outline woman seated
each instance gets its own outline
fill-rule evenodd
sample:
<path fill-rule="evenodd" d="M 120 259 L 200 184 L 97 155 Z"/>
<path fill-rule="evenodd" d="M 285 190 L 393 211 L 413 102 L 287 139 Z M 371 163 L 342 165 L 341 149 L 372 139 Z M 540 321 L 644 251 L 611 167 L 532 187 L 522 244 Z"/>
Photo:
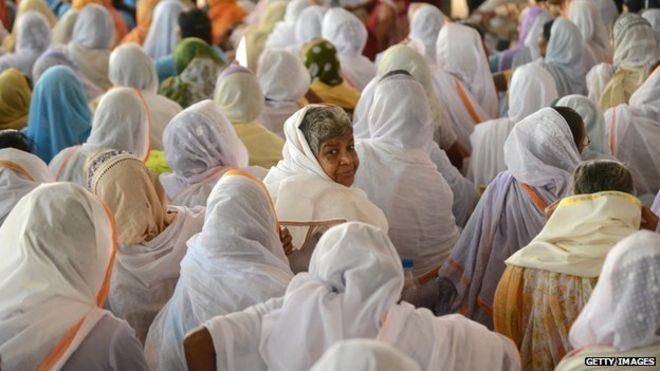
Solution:
<path fill-rule="evenodd" d="M 70 68 L 63 66 L 55 66 L 46 71 L 35 86 L 31 99 L 26 134 L 33 146 L 33 153 L 40 157 L 43 161 L 48 163 L 63 149 L 83 143 L 89 137 L 92 123 L 92 117 L 81 82 Z"/>
<path fill-rule="evenodd" d="M 331 347 L 338 342 L 358 338 L 376 339 L 390 345 L 413 360 L 423 370 L 520 370 L 517 350 L 509 340 L 460 315 L 436 317 L 427 309 L 416 309 L 405 301 L 397 305 L 404 279 L 399 256 L 384 231 L 366 224 L 353 222 L 331 228 L 321 239 L 312 257 L 309 273 L 298 274 L 289 284 L 283 297 L 248 309 L 243 312 L 217 317 L 205 323 L 203 328 L 191 333 L 185 341 L 188 362 L 205 360 L 203 370 L 221 369 L 226 370 L 308 370 Z M 204 354 L 199 351 L 208 349 L 209 344 L 212 351 Z"/>
<path fill-rule="evenodd" d="M 376 66 L 369 59 L 362 55 L 364 49 L 367 41 L 368 33 L 364 24 L 357 16 L 347 10 L 339 7 L 329 9 L 324 16 L 322 27 L 322 37 L 335 46 L 341 67 L 342 76 L 346 79 L 347 83 L 361 92 L 376 74 Z"/>
<path fill-rule="evenodd" d="M 340 62 L 337 57 L 337 52 L 334 46 L 326 40 L 322 39 L 314 39 L 303 46 L 301 53 L 302 60 L 309 72 L 312 83 L 310 87 L 311 91 L 320 98 L 321 102 L 338 106 L 344 109 L 351 116 L 355 108 L 360 97 L 360 92 L 353 87 L 347 84 L 341 76 L 342 75 Z"/>
<path fill-rule="evenodd" d="M 7 129 L 21 130 L 27 125 L 31 97 L 32 93 L 30 85 L 26 77 L 18 70 L 14 68 L 10 68 L 0 73 L 0 130 Z"/>
<path fill-rule="evenodd" d="M 306 270 L 312 248 L 307 249 L 308 234 L 313 231 L 316 224 L 358 221 L 368 223 L 387 231 L 388 227 L 387 219 L 382 211 L 370 201 L 362 190 L 352 186 L 359 166 L 359 160 L 354 144 L 352 124 L 348 116 L 340 107 L 321 105 L 308 105 L 291 116 L 284 125 L 286 140 L 283 152 L 284 159 L 270 170 L 264 181 L 273 199 L 278 217 L 282 221 L 302 224 L 301 228 L 292 228 L 294 250 L 302 249 L 294 254 L 302 254 L 300 261 L 292 259 L 294 271 Z M 293 259 L 299 255 L 292 255 Z"/>
<path fill-rule="evenodd" d="M 626 13 L 617 18 L 612 31 L 613 49 L 614 47 L 613 64 L 601 64 L 594 67 L 587 76 L 587 82 L 589 89 L 589 98 L 596 102 L 602 111 L 609 109 L 628 102 L 633 94 L 653 71 L 660 58 L 660 50 L 653 28 L 644 18 L 634 13 Z"/>
<path fill-rule="evenodd" d="M 13 146 L 5 146 L 10 139 L 8 131 L 0 131 L 0 227 L 7 216 L 20 199 L 42 183 L 51 182 L 53 178 L 46 164 L 40 159 L 29 152 L 29 148 L 22 149 L 18 149 Z M 11 141 L 23 141 L 23 144 L 28 145 L 23 139 L 16 139 Z M 14 137 L 17 137 L 21 133 L 11 130 L 15 133 Z"/>
<path fill-rule="evenodd" d="M 172 169 L 172 173 L 161 174 L 160 179 L 171 204 L 190 207 L 199 206 L 206 206 L 208 197 L 220 177 L 228 170 L 232 168 L 242 169 L 248 167 L 248 152 L 229 121 L 213 101 L 207 100 L 189 107 L 175 117 L 170 123 L 164 133 L 164 145 L 167 162 Z"/>
<path fill-rule="evenodd" d="M 0 308 L 0 347 L 2 351 L 2 370 L 14 370 L 60 369 L 67 370 L 147 370 L 141 345 L 129 325 L 103 309 L 108 292 L 115 253 L 114 220 L 101 201 L 78 185 L 67 183 L 55 183 L 38 187 L 20 200 L 0 228 L 0 253 L 3 258 L 0 267 L 2 304 Z"/>
<path fill-rule="evenodd" d="M 660 189 L 660 67 L 658 67 L 652 75 L 632 95 L 628 104 L 623 104 L 605 111 L 605 129 L 608 134 L 610 149 L 613 156 L 629 165 L 634 178 L 636 191 L 641 200 L 648 205 Z"/>
<path fill-rule="evenodd" d="M 188 241 L 188 249 L 181 263 L 180 277 L 172 297 L 155 319 L 149 330 L 144 352 L 151 369 L 166 370 L 186 370 L 182 343 L 185 333 L 216 315 L 228 314 L 284 294 L 287 285 L 293 276 L 288 264 L 280 237 L 279 225 L 267 191 L 260 181 L 240 171 L 230 171 L 217 183 L 209 197 L 203 230 Z"/>
<path fill-rule="evenodd" d="M 308 71 L 298 58 L 285 50 L 267 49 L 261 54 L 257 75 L 265 99 L 265 103 L 261 115 L 262 126 L 284 139 L 283 125 L 285 121 L 301 107 L 301 103 L 307 102 L 304 97 L 310 88 L 310 77 Z"/>
<path fill-rule="evenodd" d="M 564 198 L 555 208 L 542 230 L 531 242 L 506 260 L 507 267 L 497 287 L 494 300 L 494 326 L 496 331 L 512 339 L 520 349 L 523 367 L 527 370 L 552 370 L 570 349 L 568 330 L 588 300 L 595 285 L 608 252 L 621 240 L 639 229 L 641 218 L 641 203 L 634 196 L 632 176 L 620 163 L 608 160 L 583 162 L 576 170 L 573 181 L 573 196 Z"/>
<path fill-rule="evenodd" d="M 150 120 L 148 110 L 138 92 L 131 88 L 114 88 L 103 96 L 94 115 L 91 133 L 86 142 L 80 145 L 63 149 L 48 165 L 57 181 L 69 181 L 81 185 L 87 184 L 84 177 L 85 163 L 90 156 L 103 149 L 113 149 L 127 151 L 146 162 L 149 154 L 149 136 Z"/>
<path fill-rule="evenodd" d="M 408 74 L 385 75 L 378 83 L 369 115 L 370 139 L 359 140 L 356 147 L 361 163 L 360 170 L 356 176 L 355 185 L 366 192 L 369 197 L 386 215 L 389 227 L 389 236 L 402 259 L 413 259 L 413 274 L 419 286 L 435 286 L 434 279 L 440 266 L 449 254 L 460 234 L 452 212 L 453 197 L 451 189 L 430 158 L 427 148 L 432 144 L 433 123 L 423 87 Z"/>
<path fill-rule="evenodd" d="M 436 44 L 440 30 L 445 25 L 445 15 L 436 6 L 426 3 L 415 3 L 408 7 L 408 17 L 410 24 L 410 31 L 405 44 L 415 49 L 426 58 L 429 64 L 435 65 L 436 61 Z"/>
<path fill-rule="evenodd" d="M 585 71 L 589 71 L 595 65 L 612 61 L 612 52 L 609 40 L 609 30 L 600 15 L 596 2 L 587 0 L 578 0 L 569 2 L 567 15 L 570 20 L 577 25 L 581 33 L 585 43 L 584 61 Z"/>
<path fill-rule="evenodd" d="M 350 369 L 356 371 L 421 371 L 420 367 L 410 358 L 388 344 L 376 340 L 360 339 L 355 339 L 338 342 L 329 349 L 324 354 L 313 367 L 310 371 L 342 371 Z"/>
<path fill-rule="evenodd" d="M 150 147 L 154 150 L 163 150 L 162 138 L 165 128 L 172 118 L 182 110 L 179 104 L 163 96 L 157 94 L 159 84 L 154 63 L 138 44 L 129 43 L 115 49 L 110 56 L 109 65 L 109 77 L 114 86 L 122 86 L 131 87 L 139 90 L 149 111 L 151 119 L 150 136 Z"/>
<path fill-rule="evenodd" d="M 447 260 L 440 269 L 439 276 L 442 284 L 456 289 L 457 296 L 442 305 L 492 328 L 492 312 L 495 289 L 505 268 L 504 261 L 522 247 L 527 245 L 542 229 L 545 222 L 544 208 L 568 194 L 570 187 L 570 179 L 579 162 L 585 139 L 584 127 L 581 117 L 572 109 L 564 107 L 542 109 L 524 119 L 514 126 L 504 146 L 504 155 L 508 170 L 501 173 L 490 183 Z"/>
<path fill-rule="evenodd" d="M 603 114 L 598 108 L 595 103 L 585 96 L 581 95 L 570 95 L 562 97 L 556 101 L 555 106 L 564 106 L 574 109 L 582 118 L 585 125 L 586 134 L 588 138 L 588 143 L 582 153 L 582 160 L 609 159 L 614 159 L 610 152 L 607 142 L 607 137 L 605 129 L 605 122 Z"/>
<path fill-rule="evenodd" d="M 249 69 L 234 65 L 225 70 L 217 79 L 214 101 L 233 125 L 238 136 L 247 148 L 249 155 L 249 164 L 253 166 L 260 166 L 268 169 L 276 164 L 282 157 L 283 140 L 274 133 L 269 131 L 257 121 L 264 106 L 264 97 L 256 77 Z"/>
<path fill-rule="evenodd" d="M 216 79 L 226 64 L 220 59 L 214 51 L 204 40 L 194 37 L 190 37 L 181 41 L 175 49 L 173 54 L 176 76 L 170 77 L 163 81 L 160 87 L 159 94 L 179 103 L 181 107 L 186 108 L 193 104 L 212 97 L 214 91 Z"/>
<path fill-rule="evenodd" d="M 568 354 L 555 369 L 559 371 L 584 370 L 586 357 L 653 357 L 656 361 L 660 356 L 660 344 L 658 336 L 660 325 L 660 306 L 656 296 L 660 282 L 660 235 L 647 231 L 640 231 L 622 240 L 608 254 L 598 281 L 588 301 L 570 330 L 570 342 L 575 351 Z"/>
<path fill-rule="evenodd" d="M 105 91 L 96 86 L 85 77 L 81 73 L 76 63 L 68 56 L 64 47 L 60 46 L 55 46 L 42 54 L 34 63 L 32 71 L 32 85 L 35 86 L 40 81 L 41 77 L 46 71 L 52 67 L 62 65 L 71 69 L 80 81 L 83 87 L 87 101 L 93 101 L 98 97 L 105 93 Z"/>
<path fill-rule="evenodd" d="M 554 78 L 558 93 L 560 97 L 571 94 L 586 94 L 585 76 L 587 72 L 584 67 L 584 41 L 578 27 L 568 19 L 560 17 L 552 21 L 549 38 L 543 60 L 540 61 L 542 67 L 546 69 Z"/>
<path fill-rule="evenodd" d="M 51 41 L 51 30 L 47 19 L 36 11 L 31 11 L 21 15 L 16 21 L 14 27 L 16 34 L 16 48 L 14 53 L 8 53 L 0 56 L 0 72 L 10 68 L 16 68 L 23 74 L 29 78 L 32 78 L 32 69 L 33 65 L 40 55 L 48 49 Z"/>
<path fill-rule="evenodd" d="M 480 123 L 475 128 L 470 137 L 472 152 L 470 157 L 469 174 L 478 188 L 483 189 L 501 172 L 506 170 L 503 147 L 506 140 L 514 125 L 526 117 L 542 108 L 550 106 L 552 102 L 558 98 L 554 80 L 546 70 L 536 63 L 529 63 L 516 69 L 512 76 L 511 82 L 508 92 L 508 116 Z"/>
<path fill-rule="evenodd" d="M 149 171 L 141 160 L 125 152 L 111 150 L 100 153 L 89 159 L 86 171 L 87 187 L 113 212 L 117 225 L 117 238 L 119 243 L 108 302 L 109 309 L 117 316 L 128 321 L 140 341 L 144 342 L 150 325 L 155 316 L 170 298 L 179 276 L 179 263 L 187 251 L 186 241 L 202 229 L 204 213 L 201 207 L 190 209 L 182 207 L 168 206 L 163 189 L 155 174 Z"/>

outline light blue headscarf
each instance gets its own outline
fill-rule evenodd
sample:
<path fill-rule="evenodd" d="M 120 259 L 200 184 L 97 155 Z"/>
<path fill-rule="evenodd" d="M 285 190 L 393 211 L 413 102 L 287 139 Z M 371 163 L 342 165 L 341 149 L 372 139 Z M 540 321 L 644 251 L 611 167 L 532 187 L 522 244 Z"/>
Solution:
<path fill-rule="evenodd" d="M 552 26 L 550 38 L 547 48 L 543 66 L 552 74 L 555 81 L 559 97 L 572 94 L 586 94 L 585 77 L 586 73 L 583 59 L 586 46 L 579 29 L 574 23 L 567 19 L 561 17 L 556 19 Z"/>
<path fill-rule="evenodd" d="M 88 106 L 83 86 L 74 72 L 66 66 L 56 66 L 48 69 L 41 77 L 35 87 L 30 106 L 28 124 L 26 133 L 33 145 L 34 153 L 47 163 L 62 149 L 83 143 L 90 134 L 92 115 Z"/>

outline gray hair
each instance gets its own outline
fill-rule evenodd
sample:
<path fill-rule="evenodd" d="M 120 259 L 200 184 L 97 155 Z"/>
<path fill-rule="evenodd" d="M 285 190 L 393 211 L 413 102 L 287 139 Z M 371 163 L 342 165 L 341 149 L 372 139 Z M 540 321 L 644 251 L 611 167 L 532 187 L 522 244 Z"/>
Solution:
<path fill-rule="evenodd" d="M 592 160 L 581 163 L 576 169 L 573 176 L 573 194 L 587 194 L 605 191 L 617 191 L 634 194 L 634 188 L 632 175 L 628 169 L 622 164 L 616 161 L 610 160 Z"/>
<path fill-rule="evenodd" d="M 352 133 L 353 129 L 351 120 L 345 111 L 341 107 L 329 106 L 316 106 L 309 109 L 306 113 L 299 128 L 302 131 L 307 142 L 314 155 L 318 157 L 319 150 L 322 143 L 330 139 L 344 135 L 348 132 Z"/>

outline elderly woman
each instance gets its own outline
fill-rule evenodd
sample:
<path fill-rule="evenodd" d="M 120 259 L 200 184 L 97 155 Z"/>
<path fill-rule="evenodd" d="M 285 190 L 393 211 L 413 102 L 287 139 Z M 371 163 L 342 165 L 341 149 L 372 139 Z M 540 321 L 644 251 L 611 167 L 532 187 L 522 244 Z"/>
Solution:
<path fill-rule="evenodd" d="M 367 30 L 362 21 L 352 13 L 340 7 L 329 9 L 324 16 L 322 27 L 322 37 L 330 42 L 336 47 L 339 60 L 342 67 L 341 71 L 348 84 L 360 91 L 364 89 L 369 82 L 376 74 L 376 67 L 369 59 L 362 55 L 364 49 L 367 41 Z"/>
<path fill-rule="evenodd" d="M 14 68 L 10 68 L 0 73 L 0 130 L 7 129 L 14 129 L 19 130 L 24 128 L 27 124 L 30 104 L 32 93 L 30 85 L 26 77 L 18 70 Z"/>
<path fill-rule="evenodd" d="M 575 168 L 580 161 L 580 153 L 584 147 L 585 135 L 582 119 L 575 111 L 566 107 L 544 108 L 529 116 L 515 125 L 504 145 L 505 162 L 508 170 L 499 174 L 489 185 L 439 274 L 441 281 L 448 286 L 456 288 L 458 295 L 454 298 L 447 298 L 446 306 L 492 328 L 492 307 L 496 286 L 505 268 L 504 261 L 521 248 L 529 243 L 542 229 L 545 222 L 544 208 L 566 195 L 570 188 L 569 182 Z"/>
<path fill-rule="evenodd" d="M 109 77 L 114 86 L 123 86 L 132 87 L 139 90 L 149 111 L 151 119 L 150 136 L 150 147 L 155 150 L 163 150 L 162 138 L 165 128 L 173 117 L 182 110 L 181 106 L 174 101 L 158 94 L 158 78 L 154 64 L 145 51 L 136 44 L 130 43 L 116 48 L 110 56 L 109 65 Z"/>
<path fill-rule="evenodd" d="M 15 68 L 19 70 L 28 77 L 32 77 L 32 69 L 33 65 L 39 56 L 47 49 L 50 44 L 51 38 L 51 31 L 47 19 L 42 15 L 37 12 L 32 11 L 24 14 L 18 19 L 15 52 L 10 54 L 5 54 L 0 57 L 0 72 L 10 68 Z"/>
<path fill-rule="evenodd" d="M 205 206 L 208 198 L 215 184 L 226 171 L 233 168 L 239 169 L 248 167 L 248 151 L 238 137 L 230 122 L 213 101 L 205 100 L 189 107 L 173 118 L 164 133 L 165 156 L 169 165 L 172 169 L 172 173 L 162 174 L 160 178 L 168 198 L 172 204 L 182 206 Z"/>
<path fill-rule="evenodd" d="M 585 77 L 586 71 L 584 65 L 584 41 L 578 27 L 568 19 L 560 17 L 555 20 L 552 25 L 545 55 L 540 64 L 553 76 L 560 97 L 571 94 L 582 94 L 586 93 Z"/>
<path fill-rule="evenodd" d="M 91 102 L 103 94 L 105 91 L 95 85 L 82 74 L 77 64 L 72 58 L 67 55 L 66 48 L 61 46 L 55 46 L 42 54 L 34 63 L 32 71 L 32 85 L 36 85 L 39 81 L 41 77 L 46 71 L 52 67 L 62 65 L 71 69 L 79 79 L 84 89 L 87 100 Z"/>
<path fill-rule="evenodd" d="M 166 370 L 186 370 L 182 343 L 185 333 L 215 316 L 232 313 L 275 297 L 283 295 L 292 276 L 280 238 L 280 228 L 267 191 L 260 181 L 243 172 L 234 170 L 227 173 L 218 181 L 209 197 L 203 229 L 188 241 L 188 249 L 181 263 L 180 277 L 172 297 L 151 325 L 145 347 L 145 354 L 151 369 Z"/>
<path fill-rule="evenodd" d="M 296 56 L 284 50 L 273 50 L 267 49 L 262 54 L 257 72 L 257 77 L 265 99 L 265 103 L 261 115 L 262 124 L 270 131 L 284 138 L 283 126 L 285 121 L 301 107 L 301 103 L 305 102 L 304 96 L 308 92 L 310 84 L 310 77 L 306 68 Z"/>
<path fill-rule="evenodd" d="M 114 40 L 115 30 L 112 17 L 108 11 L 103 6 L 95 4 L 87 4 L 80 12 L 74 26 L 72 39 L 67 46 L 67 53 L 78 65 L 82 74 L 94 84 L 105 91 L 113 85 L 108 77 L 108 68 L 109 58 Z"/>
<path fill-rule="evenodd" d="M 570 2 L 568 10 L 568 16 L 571 21 L 577 25 L 581 33 L 585 43 L 584 64 L 587 72 L 595 65 L 602 63 L 606 63 L 612 61 L 612 53 L 609 38 L 609 34 L 608 29 L 605 24 L 594 1 L 586 0 L 575 0 Z"/>
<path fill-rule="evenodd" d="M 185 344 L 189 362 L 199 360 L 199 345 L 195 346 L 195 338 L 211 341 L 211 351 L 203 356 L 208 360 L 203 370 L 219 369 L 232 371 L 245 370 L 260 371 L 309 370 L 326 351 L 339 341 L 359 338 L 376 339 L 393 347 L 413 360 L 423 370 L 520 370 L 518 355 L 514 345 L 503 336 L 492 332 L 460 315 L 436 317 L 428 310 L 415 308 L 406 302 L 398 303 L 404 278 L 398 254 L 384 231 L 363 223 L 352 222 L 331 228 L 321 239 L 312 257 L 309 273 L 298 274 L 289 284 L 283 297 L 255 306 L 244 311 L 214 318 L 188 337 Z"/>
<path fill-rule="evenodd" d="M 85 163 L 90 156 L 101 150 L 112 149 L 127 151 L 146 162 L 149 155 L 149 131 L 150 123 L 148 110 L 138 92 L 131 88 L 115 88 L 106 94 L 101 100 L 93 119 L 92 129 L 88 139 L 83 144 L 63 149 L 49 162 L 49 167 L 58 181 L 69 181 L 82 185 L 86 183 L 84 177 Z"/>
<path fill-rule="evenodd" d="M 607 139 L 604 116 L 595 103 L 588 98 L 582 95 L 570 95 L 562 97 L 556 101 L 555 106 L 564 106 L 574 109 L 582 118 L 585 124 L 585 128 L 588 139 L 588 144 L 582 154 L 582 160 L 607 159 L 614 159 L 607 144 Z"/>
<path fill-rule="evenodd" d="M 460 234 L 452 212 L 453 197 L 450 187 L 432 162 L 427 149 L 432 145 L 433 122 L 423 87 L 408 74 L 387 75 L 378 83 L 369 115 L 370 138 L 358 141 L 356 148 L 361 161 L 360 171 L 356 175 L 355 185 L 366 192 L 371 200 L 382 209 L 388 220 L 390 238 L 402 259 L 413 259 L 413 274 L 419 287 L 428 284 L 435 287 L 434 279 L 439 268 L 452 249 Z"/>
<path fill-rule="evenodd" d="M 439 33 L 445 22 L 445 16 L 438 8 L 430 4 L 424 3 L 416 3 L 420 5 L 416 9 L 412 10 L 412 5 L 409 9 L 410 31 L 408 38 L 407 45 L 412 47 L 417 50 L 420 54 L 424 55 L 430 64 L 435 64 L 436 60 L 436 44 Z"/>
<path fill-rule="evenodd" d="M 319 97 L 322 103 L 335 105 L 343 108 L 347 113 L 352 114 L 357 104 L 360 97 L 360 92 L 355 88 L 349 85 L 342 77 L 342 68 L 339 60 L 337 57 L 337 50 L 331 43 L 323 39 L 314 39 L 303 46 L 301 53 L 302 60 L 309 72 L 312 82 L 310 90 Z"/>
<path fill-rule="evenodd" d="M 178 103 L 184 108 L 203 100 L 212 98 L 216 79 L 224 67 L 224 63 L 204 40 L 193 37 L 189 37 L 180 42 L 175 49 L 173 55 L 176 73 L 176 76 L 170 77 L 163 81 L 160 87 L 159 93 Z"/>
<path fill-rule="evenodd" d="M 180 40 L 179 30 L 177 21 L 179 16 L 185 9 L 185 4 L 178 0 L 167 0 L 159 2 L 155 8 L 152 22 L 150 28 L 143 45 L 145 51 L 154 61 L 162 57 L 165 57 L 171 54 Z"/>
<path fill-rule="evenodd" d="M 620 163 L 608 160 L 598 160 L 583 163 L 576 169 L 573 181 L 573 196 L 564 198 L 557 206 L 541 231 L 528 245 L 519 250 L 506 261 L 507 266 L 498 285 L 494 300 L 494 329 L 514 340 L 520 350 L 524 370 L 552 370 L 570 349 L 568 331 L 591 295 L 608 252 L 621 240 L 639 229 L 641 218 L 641 202 L 634 197 L 632 174 Z"/>
<path fill-rule="evenodd" d="M 53 178 L 46 164 L 36 156 L 28 152 L 14 148 L 2 148 L 0 151 L 0 227 L 7 216 L 20 199 L 42 183 L 51 182 Z M 7 134 L 0 132 L 0 141 L 6 139 Z"/>
<path fill-rule="evenodd" d="M 192 209 L 167 205 L 164 189 L 155 174 L 148 170 L 142 160 L 130 154 L 114 150 L 101 152 L 89 159 L 85 171 L 88 188 L 113 212 L 117 226 L 118 248 L 108 300 L 109 309 L 117 316 L 127 321 L 135 331 L 138 339 L 144 343 L 150 325 L 156 315 L 168 301 L 179 277 L 180 263 L 186 252 L 188 239 L 201 230 L 204 220 L 204 210 L 200 207 Z"/>
<path fill-rule="evenodd" d="M 605 64 L 598 65 L 591 70 L 587 76 L 587 82 L 589 90 L 589 98 L 598 103 L 599 108 L 603 111 L 624 103 L 628 103 L 632 95 L 651 73 L 660 58 L 660 49 L 653 28 L 645 19 L 635 13 L 627 13 L 622 15 L 616 20 L 612 33 L 614 52 L 613 65 Z"/>
<path fill-rule="evenodd" d="M 300 223 L 302 227 L 291 229 L 295 249 L 304 249 L 299 253 L 310 255 L 312 250 L 305 251 L 308 232 L 313 232 L 316 225 L 329 222 L 358 221 L 368 223 L 387 231 L 388 227 L 387 219 L 381 210 L 369 200 L 364 192 L 353 185 L 359 164 L 358 154 L 355 150 L 352 125 L 349 117 L 340 107 L 321 105 L 308 105 L 289 118 L 284 127 L 286 141 L 283 151 L 284 159 L 271 169 L 264 181 L 274 201 L 279 220 Z M 306 270 L 307 262 L 303 257 L 302 270 Z"/>
<path fill-rule="evenodd" d="M 609 149 L 616 158 L 628 164 L 633 174 L 637 194 L 645 204 L 649 204 L 660 188 L 660 68 L 656 67 L 655 71 L 637 90 L 630 98 L 629 103 L 608 109 L 605 113 L 605 130 L 608 136 Z"/>
<path fill-rule="evenodd" d="M 620 241 L 610 252 L 605 260 L 600 277 L 587 303 L 570 330 L 570 344 L 576 350 L 565 357 L 555 370 L 562 371 L 583 370 L 586 357 L 651 357 L 657 360 L 660 355 L 660 340 L 658 336 L 660 325 L 660 306 L 656 294 L 660 285 L 660 235 L 647 231 L 640 231 Z"/>

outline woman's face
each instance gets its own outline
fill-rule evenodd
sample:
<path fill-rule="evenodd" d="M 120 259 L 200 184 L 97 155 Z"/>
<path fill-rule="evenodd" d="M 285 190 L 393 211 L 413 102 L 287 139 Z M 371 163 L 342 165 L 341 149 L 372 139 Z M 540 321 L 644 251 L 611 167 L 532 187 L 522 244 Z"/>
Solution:
<path fill-rule="evenodd" d="M 353 184 L 355 175 L 359 165 L 359 159 L 355 150 L 353 134 L 350 131 L 344 135 L 329 139 L 320 144 L 317 160 L 326 174 L 337 183 L 349 187 Z"/>

